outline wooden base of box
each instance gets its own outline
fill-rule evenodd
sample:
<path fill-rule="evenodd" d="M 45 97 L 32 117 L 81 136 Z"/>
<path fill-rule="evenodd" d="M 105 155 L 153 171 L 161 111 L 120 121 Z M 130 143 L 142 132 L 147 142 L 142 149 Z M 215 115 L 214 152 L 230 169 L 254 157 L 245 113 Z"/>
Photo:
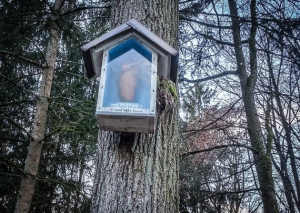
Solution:
<path fill-rule="evenodd" d="M 133 116 L 115 115 L 111 115 L 97 114 L 99 125 L 100 130 L 111 131 L 127 132 L 148 133 L 153 133 L 155 128 L 155 116 Z"/>

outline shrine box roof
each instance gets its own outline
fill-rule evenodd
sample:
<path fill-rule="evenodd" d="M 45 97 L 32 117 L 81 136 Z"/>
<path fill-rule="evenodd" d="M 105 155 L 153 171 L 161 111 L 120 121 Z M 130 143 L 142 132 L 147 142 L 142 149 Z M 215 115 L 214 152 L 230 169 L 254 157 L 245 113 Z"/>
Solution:
<path fill-rule="evenodd" d="M 82 52 L 85 64 L 87 74 L 88 78 L 96 77 L 100 77 L 102 64 L 103 52 L 107 49 L 123 41 L 133 38 L 139 41 L 149 47 L 156 52 L 158 56 L 157 65 L 157 75 L 162 76 L 166 78 L 171 80 L 176 83 L 177 81 L 178 55 L 178 51 L 171 46 L 148 29 L 140 23 L 134 19 L 132 19 L 117 27 L 105 34 L 88 43 L 81 47 Z"/>

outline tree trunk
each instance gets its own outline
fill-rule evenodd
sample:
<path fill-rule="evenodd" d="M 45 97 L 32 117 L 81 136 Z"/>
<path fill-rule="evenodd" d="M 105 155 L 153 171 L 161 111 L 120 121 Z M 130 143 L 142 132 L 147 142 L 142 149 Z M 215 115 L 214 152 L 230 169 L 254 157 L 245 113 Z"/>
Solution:
<path fill-rule="evenodd" d="M 104 212 L 179 212 L 178 183 L 178 149 L 177 102 L 176 98 L 171 95 L 170 91 L 165 90 L 158 85 L 157 101 L 156 128 L 153 134 L 128 133 L 110 132 L 99 132 L 99 146 L 98 159 L 91 205 L 91 212 L 97 213 Z M 178 0 L 151 0 L 147 1 L 139 0 L 134 1 L 114 0 L 112 4 L 111 27 L 113 28 L 132 18 L 134 18 L 139 21 L 171 45 L 177 48 L 178 38 Z"/>
<path fill-rule="evenodd" d="M 270 154 L 270 144 L 267 144 L 267 147 L 264 147 L 264 140 L 262 135 L 262 131 L 255 104 L 253 92 L 257 81 L 257 69 L 256 46 L 255 41 L 257 27 L 256 8 L 256 1 L 252 0 L 250 8 L 251 12 L 251 28 L 249 41 L 250 71 L 249 76 L 247 73 L 245 59 L 243 53 L 240 31 L 240 24 L 235 0 L 228 0 L 232 23 L 232 29 L 237 66 L 237 70 L 240 81 L 243 102 L 244 104 L 247 121 L 248 132 L 252 147 L 257 150 L 252 152 L 258 177 L 265 212 L 279 213 L 272 173 L 272 164 Z"/>
<path fill-rule="evenodd" d="M 277 103 L 277 107 L 276 108 L 272 100 L 270 102 L 270 108 L 275 109 L 277 108 L 279 110 L 273 110 L 273 125 L 275 130 L 276 138 L 274 138 L 275 146 L 276 150 L 280 159 L 280 168 L 277 164 L 276 161 L 272 158 L 274 166 L 281 178 L 284 189 L 284 191 L 289 208 L 290 213 L 295 213 L 294 202 L 300 212 L 300 206 L 297 197 L 299 197 L 299 179 L 298 173 L 296 167 L 295 157 L 292 146 L 291 129 L 286 119 L 281 101 L 280 96 L 279 97 L 280 91 L 277 82 L 275 78 L 274 73 L 272 66 L 271 57 L 269 51 L 267 54 L 268 71 L 270 76 L 270 83 L 272 84 L 274 91 L 271 95 L 270 100 L 274 96 Z M 282 146 L 277 138 L 278 138 L 275 111 L 281 120 L 282 125 L 285 130 L 286 134 L 285 135 L 286 141 L 288 145 L 288 150 L 289 156 L 282 152 Z M 291 177 L 288 166 L 290 165 L 292 167 L 292 171 L 294 176 L 295 183 L 297 190 L 293 190 L 293 185 L 291 181 Z M 271 134 L 273 134 L 271 125 L 268 132 Z M 288 164 L 288 156 L 292 162 Z M 296 191 L 298 194 L 296 197 Z M 274 136 L 272 135 L 272 139 Z"/>
<path fill-rule="evenodd" d="M 24 171 L 26 175 L 23 176 L 21 184 L 21 188 L 19 194 L 16 205 L 15 213 L 22 213 L 29 212 L 34 192 L 35 184 L 37 179 L 38 171 L 42 149 L 42 141 L 45 135 L 46 125 L 47 116 L 49 103 L 48 98 L 50 98 L 51 88 L 53 77 L 55 62 L 57 57 L 57 53 L 59 40 L 59 31 L 56 25 L 55 21 L 57 17 L 56 17 L 55 13 L 52 17 L 52 20 L 49 31 L 49 40 L 46 57 L 47 68 L 44 68 L 42 74 L 41 85 L 39 89 L 39 93 L 36 108 L 35 116 L 32 131 L 32 138 L 28 150 L 27 158 L 26 158 Z M 58 11 L 62 4 L 63 0 L 56 0 L 55 2 L 54 11 Z"/>

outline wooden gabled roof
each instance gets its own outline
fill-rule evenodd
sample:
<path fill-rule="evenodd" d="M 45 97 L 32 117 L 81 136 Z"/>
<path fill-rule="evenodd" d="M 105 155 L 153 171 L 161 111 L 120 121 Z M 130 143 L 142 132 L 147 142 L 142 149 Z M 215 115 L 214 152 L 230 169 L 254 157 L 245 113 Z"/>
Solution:
<path fill-rule="evenodd" d="M 156 48 L 163 52 L 170 55 L 171 60 L 171 64 L 170 78 L 173 82 L 177 82 L 178 55 L 178 51 L 148 29 L 140 23 L 134 19 L 132 19 L 119 26 L 99 37 L 81 47 L 82 52 L 84 59 L 88 78 L 92 78 L 95 74 L 92 63 L 91 49 L 97 46 L 106 42 L 109 42 L 115 39 L 130 33 L 134 32 L 150 42 Z"/>

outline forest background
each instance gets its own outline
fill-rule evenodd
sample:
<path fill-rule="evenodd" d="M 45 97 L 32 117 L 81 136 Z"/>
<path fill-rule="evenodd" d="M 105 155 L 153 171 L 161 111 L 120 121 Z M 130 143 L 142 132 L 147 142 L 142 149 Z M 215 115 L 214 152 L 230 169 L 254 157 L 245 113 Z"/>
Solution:
<path fill-rule="evenodd" d="M 179 62 L 180 144 L 180 212 L 260 212 L 263 208 L 264 188 L 273 187 L 276 205 L 281 212 L 300 212 L 300 206 L 300 164 L 300 107 L 299 93 L 300 45 L 300 2 L 291 0 L 258 1 L 235 0 L 204 1 L 180 0 L 179 5 L 180 15 Z M 65 0 L 58 12 L 53 1 L 34 1 L 0 0 L 0 31 L 2 35 L 0 41 L 0 212 L 14 212 L 22 178 L 26 171 L 25 161 L 29 143 L 35 139 L 34 132 L 37 102 L 44 102 L 39 97 L 43 73 L 52 65 L 46 63 L 52 29 L 58 33 L 57 54 L 50 97 L 47 98 L 49 106 L 45 120 L 45 135 L 41 140 L 43 145 L 39 169 L 30 212 L 89 212 L 90 201 L 97 154 L 97 137 L 98 129 L 95 113 L 98 85 L 97 79 L 87 80 L 80 47 L 109 30 L 110 1 L 81 1 Z M 256 133 L 251 132 L 254 128 Z"/>

